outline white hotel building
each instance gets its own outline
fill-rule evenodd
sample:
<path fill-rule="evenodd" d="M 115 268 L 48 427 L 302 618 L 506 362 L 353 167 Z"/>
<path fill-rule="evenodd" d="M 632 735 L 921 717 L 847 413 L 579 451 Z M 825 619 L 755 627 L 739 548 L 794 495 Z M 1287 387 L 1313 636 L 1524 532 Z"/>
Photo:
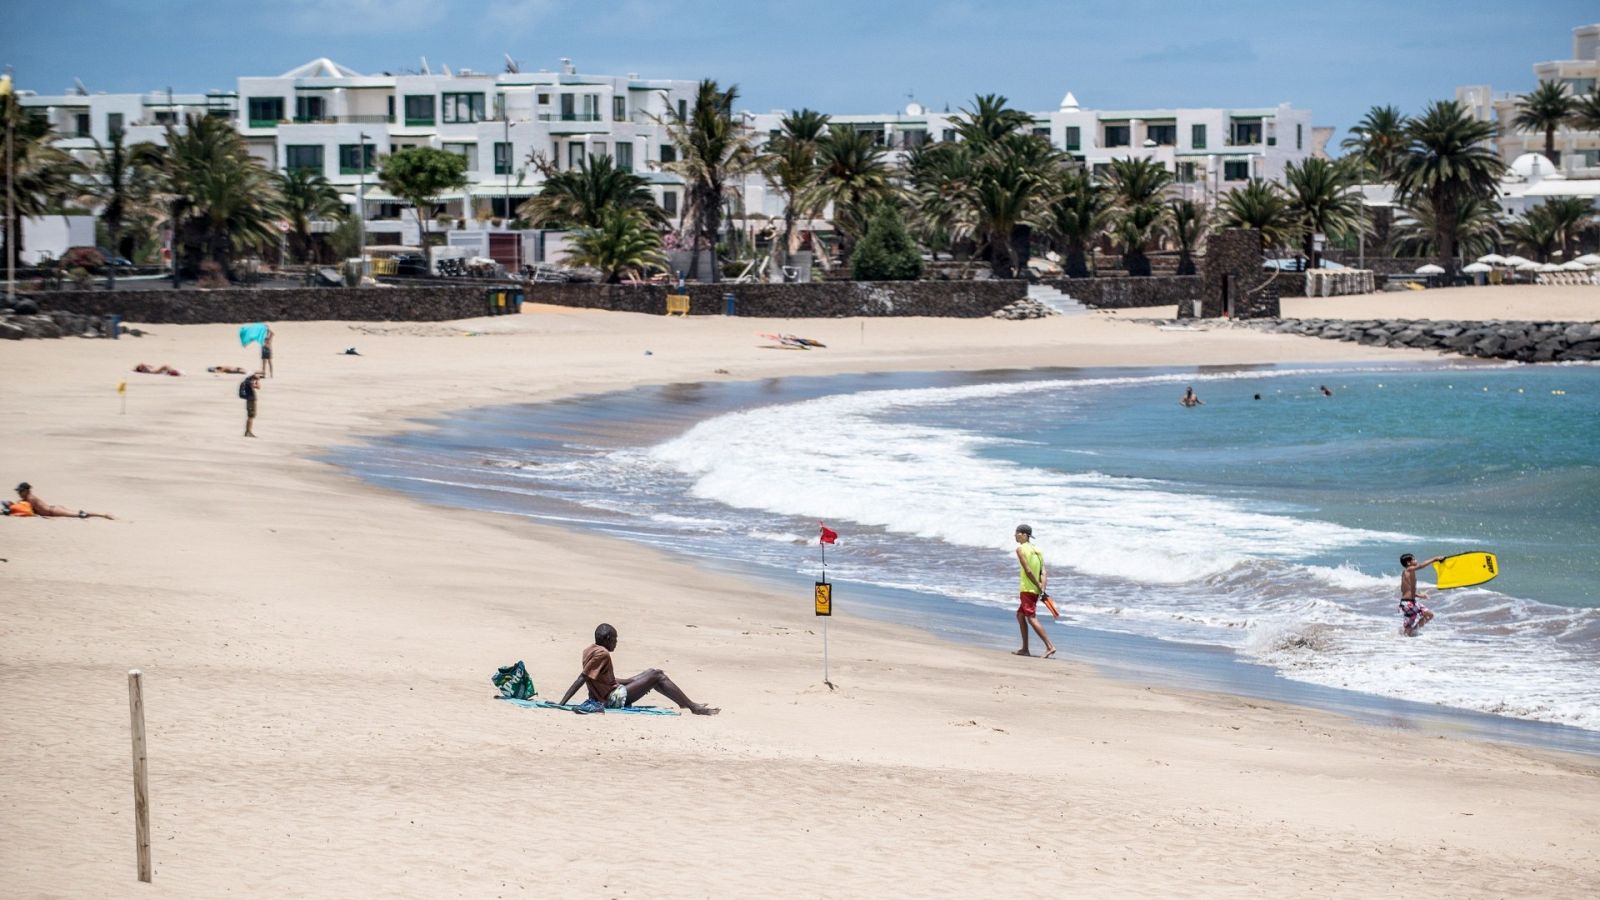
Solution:
<path fill-rule="evenodd" d="M 128 142 L 163 142 L 167 125 L 195 113 L 231 120 L 254 155 L 273 170 L 308 168 L 322 172 L 353 205 L 364 190 L 369 244 L 419 244 L 414 215 L 374 184 L 375 158 L 405 147 L 428 146 L 460 153 L 468 160 L 468 189 L 444 197 L 447 214 L 474 230 L 498 229 L 493 223 L 537 191 L 543 178 L 528 161 L 533 154 L 564 170 L 586 156 L 606 155 L 649 179 L 658 202 L 675 218 L 682 211 L 682 183 L 660 169 L 673 155 L 662 120 L 692 103 L 698 82 L 580 74 L 567 59 L 556 72 L 490 74 L 474 72 L 362 75 L 324 57 L 274 77 L 241 77 L 233 90 L 193 93 L 92 94 L 82 89 L 58 96 L 19 91 L 20 103 L 54 124 L 62 147 L 85 159 L 117 129 L 125 129 Z M 1312 127 L 1309 111 L 1286 104 L 1268 108 L 1085 110 L 1069 92 L 1057 110 L 1032 114 L 1034 131 L 1094 170 L 1127 155 L 1154 158 L 1175 174 L 1176 192 L 1209 202 L 1252 178 L 1281 179 L 1285 164 L 1321 153 L 1330 131 Z M 953 139 L 961 112 L 932 112 L 914 103 L 895 115 L 834 115 L 832 124 L 870 132 L 895 156 L 927 141 Z M 746 218 L 782 217 L 781 195 L 756 175 L 739 187 Z M 778 131 L 784 112 L 740 114 L 761 139 Z"/>

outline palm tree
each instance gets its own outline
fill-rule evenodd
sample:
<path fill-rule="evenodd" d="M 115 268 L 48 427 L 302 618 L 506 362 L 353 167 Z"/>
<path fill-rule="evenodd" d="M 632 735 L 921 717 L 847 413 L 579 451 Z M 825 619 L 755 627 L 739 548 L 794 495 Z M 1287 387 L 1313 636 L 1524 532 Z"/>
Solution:
<path fill-rule="evenodd" d="M 1596 87 L 1589 94 L 1575 99 L 1571 120 L 1574 128 L 1584 131 L 1600 131 L 1600 87 Z"/>
<path fill-rule="evenodd" d="M 166 145 L 158 156 L 163 192 L 171 198 L 173 220 L 181 249 L 228 270 L 235 252 L 270 246 L 278 238 L 275 222 L 279 214 L 279 196 L 270 172 L 249 153 L 242 138 L 224 118 L 190 115 L 181 131 L 170 123 L 166 130 Z"/>
<path fill-rule="evenodd" d="M 1369 230 L 1360 192 L 1356 189 L 1357 174 L 1353 165 L 1311 157 L 1298 164 L 1291 162 L 1285 168 L 1285 182 L 1291 210 L 1299 225 L 1303 253 L 1312 267 L 1316 267 L 1315 248 L 1315 235 L 1322 234 L 1333 241 Z"/>
<path fill-rule="evenodd" d="M 773 257 L 781 263 L 795 248 L 795 223 L 802 213 L 809 219 L 813 210 L 804 207 L 801 201 L 802 194 L 812 185 L 818 170 L 817 157 L 818 147 L 831 117 L 809 109 L 799 109 L 791 112 L 782 119 L 779 134 L 770 140 L 762 157 L 762 167 L 765 175 L 778 189 L 784 200 L 784 221 L 781 243 L 775 239 Z"/>
<path fill-rule="evenodd" d="M 576 265 L 592 266 L 601 270 L 607 283 L 619 283 L 624 273 L 641 273 L 653 270 L 665 270 L 669 264 L 662 250 L 662 235 L 642 211 L 628 207 L 610 206 L 603 211 L 598 225 L 579 229 L 573 237 L 571 262 Z"/>
<path fill-rule="evenodd" d="M 1506 240 L 1518 249 L 1530 253 L 1538 262 L 1548 262 L 1561 243 L 1560 227 L 1546 204 L 1528 210 L 1524 216 L 1511 219 L 1505 226 L 1504 233 Z"/>
<path fill-rule="evenodd" d="M 1090 275 L 1086 260 L 1088 248 L 1094 244 L 1105 230 L 1112 197 L 1107 188 L 1090 177 L 1089 173 L 1081 169 L 1068 169 L 1059 176 L 1046 211 L 1046 230 L 1063 247 L 1063 270 L 1068 277 L 1084 278 Z"/>
<path fill-rule="evenodd" d="M 1520 130 L 1534 132 L 1543 131 L 1545 135 L 1545 156 L 1553 162 L 1557 162 L 1554 138 L 1556 130 L 1565 124 L 1575 110 L 1576 104 L 1565 83 L 1557 80 L 1541 80 L 1536 90 L 1518 97 L 1517 111 L 1513 119 L 1513 125 Z"/>
<path fill-rule="evenodd" d="M 1563 251 L 1563 258 L 1568 260 L 1573 259 L 1580 234 L 1593 222 L 1594 210 L 1588 198 L 1582 197 L 1562 197 L 1549 199 L 1538 208 L 1546 213 L 1554 225 Z"/>
<path fill-rule="evenodd" d="M 340 198 L 339 193 L 321 173 L 308 168 L 295 168 L 274 176 L 282 201 L 281 208 L 284 216 L 290 223 L 290 241 L 295 254 L 303 263 L 310 260 L 312 247 L 311 222 L 317 220 L 342 220 L 350 211 Z"/>
<path fill-rule="evenodd" d="M 1128 157 L 1111 160 L 1108 171 L 1108 180 L 1114 199 L 1111 230 L 1122 249 L 1124 263 L 1131 276 L 1147 276 L 1151 274 L 1150 262 L 1144 251 L 1165 222 L 1167 210 L 1162 201 L 1162 194 L 1173 178 L 1171 173 L 1155 160 Z"/>
<path fill-rule="evenodd" d="M 1476 257 L 1492 251 L 1501 237 L 1502 227 L 1499 217 L 1499 208 L 1492 198 L 1470 198 L 1458 209 L 1457 246 L 1464 257 Z M 1396 255 L 1406 257 L 1438 257 L 1436 217 L 1432 208 L 1425 199 L 1415 205 L 1402 210 L 1393 227 L 1392 240 Z"/>
<path fill-rule="evenodd" d="M 677 149 L 678 159 L 665 165 L 666 169 L 680 175 L 688 187 L 685 211 L 694 223 L 695 249 L 701 240 L 711 249 L 713 258 L 710 279 L 714 284 L 721 276 L 716 258 L 716 249 L 721 229 L 723 207 L 730 183 L 753 168 L 756 156 L 748 136 L 734 118 L 733 106 L 737 98 L 737 85 L 723 91 L 714 80 L 706 79 L 699 83 L 694 102 L 686 119 L 671 112 L 667 125 L 667 135 Z M 699 253 L 691 254 L 690 275 L 697 275 Z"/>
<path fill-rule="evenodd" d="M 535 227 L 572 228 L 599 228 L 612 209 L 629 209 L 639 212 L 651 225 L 665 225 L 667 220 L 666 214 L 655 201 L 647 180 L 633 172 L 617 168 L 609 155 L 601 155 L 588 160 L 580 159 L 576 168 L 549 173 L 539 192 L 519 207 L 516 213 Z"/>
<path fill-rule="evenodd" d="M 817 172 L 811 187 L 802 193 L 802 205 L 809 209 L 822 209 L 831 204 L 833 208 L 833 220 L 838 231 L 842 257 L 848 262 L 850 250 L 864 232 L 872 204 L 896 195 L 896 189 L 891 179 L 893 172 L 885 158 L 885 150 L 876 144 L 871 134 L 848 127 L 835 125 L 830 127 L 817 149 Z"/>
<path fill-rule="evenodd" d="M 0 164 L 0 197 L 8 190 L 13 191 L 14 212 L 18 218 L 43 215 L 58 204 L 79 192 L 73 180 L 83 169 L 68 153 L 57 148 L 55 142 L 58 137 L 46 120 L 29 115 L 21 109 L 14 91 L 0 96 L 0 128 L 9 121 L 12 131 L 12 159 L 10 168 Z M 15 245 L 6 247 L 13 260 L 19 261 L 24 239 L 21 229 L 13 226 L 11 230 Z M 15 175 L 15 185 L 10 184 L 13 171 Z"/>
<path fill-rule="evenodd" d="M 1366 169 L 1377 181 L 1386 183 L 1392 181 L 1408 145 L 1406 130 L 1410 120 L 1392 106 L 1374 106 L 1351 131 L 1351 136 L 1341 143 L 1342 148 L 1361 161 Z"/>
<path fill-rule="evenodd" d="M 943 248 L 955 255 L 957 244 L 970 240 L 976 228 L 967 199 L 976 173 L 969 144 L 952 141 L 941 141 L 916 147 L 908 154 L 905 164 L 905 176 L 912 197 L 914 210 L 913 229 L 922 242 L 931 249 Z"/>
<path fill-rule="evenodd" d="M 125 144 L 125 132 L 119 129 L 109 135 L 109 146 L 96 141 L 94 146 L 95 160 L 88 168 L 87 177 L 82 185 L 82 198 L 85 203 L 98 208 L 100 219 L 106 228 L 109 246 L 113 253 L 132 257 L 131 248 L 123 246 L 124 227 L 134 218 L 157 218 L 153 208 L 156 189 L 155 178 L 159 152 L 155 146 L 147 143 L 129 147 Z M 116 266 L 107 266 L 107 287 L 115 289 Z"/>
<path fill-rule="evenodd" d="M 1271 251 L 1291 246 L 1298 233 L 1293 212 L 1285 194 L 1277 184 L 1253 178 L 1245 186 L 1227 193 L 1219 205 L 1223 226 L 1233 228 L 1247 228 L 1259 230 L 1262 234 L 1265 247 Z"/>
<path fill-rule="evenodd" d="M 1208 231 L 1209 224 L 1204 206 L 1191 200 L 1174 199 L 1168 202 L 1168 233 L 1179 246 L 1180 258 L 1176 275 L 1193 275 L 1197 270 L 1192 256 Z"/>
<path fill-rule="evenodd" d="M 1458 234 L 1462 209 L 1472 200 L 1495 197 L 1504 165 L 1490 145 L 1496 131 L 1491 124 L 1475 120 L 1456 101 L 1436 101 L 1408 126 L 1409 147 L 1397 171 L 1397 200 L 1414 208 L 1425 201 L 1433 212 L 1434 226 L 1438 229 L 1434 243 L 1448 274 L 1453 277 L 1458 255 Z"/>
<path fill-rule="evenodd" d="M 1008 107 L 1008 99 L 1000 94 L 976 95 L 972 108 L 962 109 L 964 116 L 957 121 L 955 129 L 960 140 L 979 148 L 986 148 L 1001 141 L 1011 135 L 1019 133 L 1031 125 L 1032 119 L 1027 113 Z"/>

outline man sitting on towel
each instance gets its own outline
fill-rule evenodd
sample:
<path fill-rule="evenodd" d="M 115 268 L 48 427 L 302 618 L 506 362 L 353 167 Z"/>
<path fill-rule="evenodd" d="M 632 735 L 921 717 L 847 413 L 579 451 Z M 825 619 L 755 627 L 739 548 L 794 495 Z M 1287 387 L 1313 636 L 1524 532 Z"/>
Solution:
<path fill-rule="evenodd" d="M 603 623 L 595 629 L 594 639 L 595 643 L 584 650 L 582 656 L 582 671 L 559 702 L 565 706 L 581 686 L 587 684 L 589 699 L 609 709 L 619 709 L 630 706 L 652 690 L 658 691 L 674 702 L 696 715 L 716 715 L 720 709 L 693 703 L 661 669 L 649 669 L 620 682 L 614 675 L 611 654 L 616 648 L 618 636 L 614 626 Z"/>

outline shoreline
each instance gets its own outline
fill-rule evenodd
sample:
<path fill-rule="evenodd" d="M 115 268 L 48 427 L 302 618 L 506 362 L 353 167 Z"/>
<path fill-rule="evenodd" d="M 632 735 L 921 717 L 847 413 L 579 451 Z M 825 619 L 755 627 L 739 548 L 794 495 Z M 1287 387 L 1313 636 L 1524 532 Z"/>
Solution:
<path fill-rule="evenodd" d="M 132 880 L 124 672 L 139 666 L 146 679 L 157 888 L 178 896 L 212 896 L 227 889 L 310 896 L 525 892 L 556 878 L 566 892 L 678 896 L 778 888 L 840 894 L 944 890 L 1037 890 L 1039 870 L 1103 891 L 1261 890 L 1270 885 L 1376 893 L 1405 883 L 1424 896 L 1473 891 L 1578 896 L 1600 871 L 1593 847 L 1600 766 L 1568 754 L 1395 733 L 1292 706 L 1114 682 L 1074 664 L 1045 667 L 844 615 L 832 641 L 837 693 L 818 685 L 810 611 L 664 555 L 555 528 L 412 503 L 312 459 L 317 452 L 458 406 L 541 400 L 731 372 L 730 377 L 1052 364 L 1110 359 L 1217 366 L 1279 358 L 1438 358 L 1265 335 L 1177 336 L 1099 319 L 1038 323 L 690 321 L 529 309 L 520 320 L 479 320 L 454 326 L 293 324 L 279 330 L 278 378 L 265 383 L 258 442 L 240 442 L 232 381 L 201 376 L 141 380 L 125 373 L 136 360 L 197 369 L 242 358 L 227 326 L 160 327 L 153 339 L 27 345 L 0 353 L 0 408 L 9 458 L 49 501 L 111 510 L 120 522 L 9 522 L 0 675 L 9 710 L 0 727 L 0 841 L 18 893 L 116 893 Z M 619 667 L 661 666 L 693 696 L 725 707 L 714 720 L 566 716 L 489 702 L 492 669 L 523 657 L 546 695 L 559 692 L 598 616 L 622 631 Z M 823 358 L 752 349 L 751 330 L 806 330 L 838 349 Z M 626 873 L 587 863 L 583 851 L 622 833 L 645 834 Z M 784 866 L 701 867 L 683 862 L 703 858 L 785 859 Z M 1038 835 L 1032 871 L 1014 866 L 1018 837 Z M 508 836 L 541 859 L 540 876 L 503 847 Z M 1129 846 L 1155 844 L 1157 863 L 1128 867 Z M 129 416 L 117 415 L 115 383 L 129 378 Z M 641 588 L 609 591 L 594 581 L 598 551 L 609 582 Z M 1451 881 L 1412 880 L 1443 865 Z M 367 356 L 337 357 L 352 342 Z"/>

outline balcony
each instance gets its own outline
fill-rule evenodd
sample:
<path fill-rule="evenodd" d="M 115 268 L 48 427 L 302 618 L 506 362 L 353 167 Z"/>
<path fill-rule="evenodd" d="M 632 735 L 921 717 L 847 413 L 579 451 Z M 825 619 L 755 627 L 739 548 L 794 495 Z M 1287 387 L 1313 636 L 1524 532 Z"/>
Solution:
<path fill-rule="evenodd" d="M 607 131 L 610 123 L 599 113 L 581 113 L 539 113 L 539 121 L 549 123 L 551 133 L 595 133 Z"/>
<path fill-rule="evenodd" d="M 394 123 L 394 117 L 382 114 L 363 114 L 357 115 L 334 116 L 330 115 L 316 116 L 297 116 L 292 120 L 294 124 L 390 124 Z"/>

